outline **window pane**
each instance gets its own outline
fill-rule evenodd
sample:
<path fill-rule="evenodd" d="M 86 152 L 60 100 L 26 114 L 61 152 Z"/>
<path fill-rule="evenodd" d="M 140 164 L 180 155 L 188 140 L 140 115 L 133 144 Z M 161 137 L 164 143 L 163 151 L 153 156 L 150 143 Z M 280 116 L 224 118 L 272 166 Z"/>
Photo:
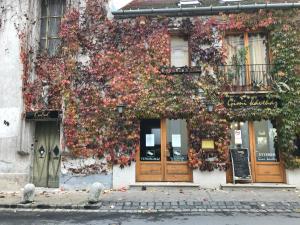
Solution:
<path fill-rule="evenodd" d="M 60 28 L 60 18 L 50 18 L 49 22 L 48 37 L 58 37 L 58 35 Z"/>
<path fill-rule="evenodd" d="M 250 62 L 251 66 L 250 71 L 252 83 L 259 85 L 266 84 L 268 84 L 270 78 L 268 77 L 267 76 L 267 65 L 266 67 L 267 61 L 267 60 L 266 37 L 264 35 L 260 34 L 252 34 L 250 35 L 249 36 L 249 42 Z"/>
<path fill-rule="evenodd" d="M 63 1 L 61 0 L 51 0 L 49 4 L 50 16 L 62 16 Z"/>
<path fill-rule="evenodd" d="M 43 19 L 41 19 L 41 35 L 40 33 L 41 37 L 41 38 L 45 38 L 46 36 L 47 23 L 47 19 L 45 18 Z"/>
<path fill-rule="evenodd" d="M 242 142 L 242 146 L 240 147 L 249 149 L 249 135 L 248 122 L 235 122 L 231 123 L 231 135 L 230 148 L 236 148 L 235 141 L 235 130 L 241 130 Z"/>
<path fill-rule="evenodd" d="M 149 119 L 145 120 L 142 120 L 140 124 L 140 149 L 141 147 L 140 160 L 143 161 L 160 161 L 161 159 L 161 135 L 160 120 L 158 119 Z"/>
<path fill-rule="evenodd" d="M 244 38 L 241 34 L 240 36 L 227 36 L 225 40 L 225 43 L 227 51 L 227 57 L 226 61 L 227 65 L 232 65 L 241 64 L 243 60 L 241 57 L 237 57 L 239 56 L 239 51 L 244 48 Z"/>
<path fill-rule="evenodd" d="M 53 56 L 53 55 L 57 54 L 61 43 L 61 40 L 59 39 L 48 39 L 48 51 L 49 55 Z"/>
<path fill-rule="evenodd" d="M 276 135 L 276 129 L 274 128 L 273 127 L 271 122 L 266 120 L 261 120 L 263 121 L 255 121 L 254 124 L 255 135 L 256 151 L 256 160 L 259 161 L 278 161 L 278 155 L 274 147 L 274 139 Z"/>
<path fill-rule="evenodd" d="M 235 86 L 244 86 L 246 83 L 246 71 L 245 62 L 246 64 L 244 53 L 245 52 L 244 45 L 244 36 L 240 35 L 241 36 L 230 36 L 226 37 L 225 42 L 225 43 L 227 50 L 227 55 L 226 64 L 228 65 L 226 68 L 226 73 L 228 76 L 229 81 Z"/>
<path fill-rule="evenodd" d="M 41 7 L 41 15 L 42 17 L 46 17 L 47 15 L 47 4 L 48 0 L 42 0 Z"/>
<path fill-rule="evenodd" d="M 177 37 L 172 37 L 171 40 L 171 65 L 173 66 L 180 67 L 187 66 L 189 65 L 188 48 L 188 41 L 184 40 L 183 38 Z"/>
<path fill-rule="evenodd" d="M 43 51 L 46 49 L 46 40 L 45 39 L 41 39 L 40 42 L 40 50 Z"/>
<path fill-rule="evenodd" d="M 188 138 L 187 125 L 186 121 L 181 119 L 175 120 L 173 120 L 167 119 L 166 125 L 167 127 L 167 160 L 170 161 L 187 161 L 188 143 Z"/>

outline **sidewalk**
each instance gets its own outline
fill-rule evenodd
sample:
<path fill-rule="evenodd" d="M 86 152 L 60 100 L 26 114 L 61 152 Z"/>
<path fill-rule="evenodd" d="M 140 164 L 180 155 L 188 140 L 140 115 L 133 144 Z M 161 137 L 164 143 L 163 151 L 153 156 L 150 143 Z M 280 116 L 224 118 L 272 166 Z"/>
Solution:
<path fill-rule="evenodd" d="M 255 213 L 260 212 L 296 212 L 300 213 L 300 191 L 294 190 L 235 190 L 231 191 L 202 189 L 181 188 L 160 188 L 148 187 L 145 191 L 139 189 L 125 190 L 127 189 L 115 190 L 105 190 L 99 203 L 91 205 L 87 202 L 88 194 L 88 190 L 68 191 L 64 191 L 57 189 L 51 189 L 37 188 L 36 193 L 35 202 L 28 204 L 20 204 L 21 200 L 21 192 L 0 192 L 0 210 L 12 209 L 17 210 L 94 210 L 101 212 L 110 213 L 118 213 L 123 212 L 130 213 L 153 212 L 251 212 Z"/>

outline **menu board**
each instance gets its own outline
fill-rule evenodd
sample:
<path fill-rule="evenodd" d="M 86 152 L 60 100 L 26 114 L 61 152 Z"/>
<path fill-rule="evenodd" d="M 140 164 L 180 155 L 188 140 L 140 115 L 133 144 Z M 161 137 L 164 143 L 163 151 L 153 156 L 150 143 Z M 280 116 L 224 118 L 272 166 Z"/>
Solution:
<path fill-rule="evenodd" d="M 233 171 L 233 178 L 235 184 L 235 181 L 252 181 L 252 179 L 250 169 L 249 157 L 249 153 L 247 148 L 233 148 L 235 149 L 230 149 L 232 163 Z"/>

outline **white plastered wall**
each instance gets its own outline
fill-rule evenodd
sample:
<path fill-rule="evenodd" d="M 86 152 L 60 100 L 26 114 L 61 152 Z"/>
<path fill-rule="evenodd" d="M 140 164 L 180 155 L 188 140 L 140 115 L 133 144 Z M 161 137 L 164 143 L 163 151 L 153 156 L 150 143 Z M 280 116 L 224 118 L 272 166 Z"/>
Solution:
<path fill-rule="evenodd" d="M 288 169 L 286 171 L 286 178 L 287 184 L 294 185 L 295 185 L 297 189 L 300 189 L 300 169 L 296 169 L 292 170 Z"/>
<path fill-rule="evenodd" d="M 119 165 L 114 165 L 113 168 L 113 188 L 115 189 L 124 188 L 122 187 L 128 188 L 131 184 L 135 184 L 135 180 L 136 172 L 135 173 L 136 167 L 136 163 L 133 162 L 130 166 L 127 166 L 122 169 L 121 169 Z"/>
<path fill-rule="evenodd" d="M 31 40 L 34 42 L 35 29 L 38 25 L 34 22 L 36 18 L 35 14 L 36 10 L 36 4 L 37 0 L 28 1 L 10 0 L 2 0 L 0 3 L 1 10 L 0 11 L 0 57 L 1 61 L 0 72 L 0 78 L 1 82 L 0 91 L 0 190 L 14 191 L 17 190 L 29 181 L 29 175 L 31 160 L 31 152 L 32 126 L 24 121 L 22 117 L 23 110 L 22 87 L 22 83 L 23 67 L 20 56 L 21 43 L 20 34 L 25 34 L 24 41 Z M 27 36 L 26 32 L 28 27 L 32 28 Z"/>

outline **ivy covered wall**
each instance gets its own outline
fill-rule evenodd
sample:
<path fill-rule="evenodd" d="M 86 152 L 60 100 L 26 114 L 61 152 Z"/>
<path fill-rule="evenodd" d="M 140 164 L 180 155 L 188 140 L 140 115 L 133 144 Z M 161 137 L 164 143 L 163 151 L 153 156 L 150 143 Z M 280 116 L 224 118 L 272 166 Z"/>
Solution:
<path fill-rule="evenodd" d="M 106 157 L 107 161 L 125 166 L 130 164 L 139 148 L 139 119 L 144 118 L 187 118 L 189 131 L 189 165 L 202 170 L 225 169 L 228 156 L 229 138 L 229 121 L 235 118 L 242 120 L 259 120 L 263 118 L 269 118 L 276 121 L 279 138 L 276 143 L 288 167 L 299 167 L 293 156 L 295 148 L 293 142 L 299 122 L 300 81 L 296 73 L 295 67 L 299 62 L 300 47 L 299 38 L 299 25 L 296 17 L 300 11 L 260 11 L 254 14 L 245 14 L 221 15 L 213 17 L 173 18 L 157 17 L 149 18 L 143 17 L 119 20 L 109 20 L 106 16 L 105 0 L 87 0 L 85 11 L 81 15 L 77 9 L 69 8 L 62 22 L 60 36 L 63 42 L 60 54 L 54 57 L 40 54 L 35 63 L 36 79 L 31 82 L 28 76 L 28 52 L 23 52 L 24 76 L 24 98 L 27 111 L 52 110 L 63 110 L 64 144 L 74 156 L 89 157 L 87 156 Z M 271 72 L 279 78 L 275 83 L 271 95 L 280 99 L 281 106 L 275 110 L 264 110 L 234 113 L 225 108 L 223 101 L 225 88 L 230 85 L 224 76 L 218 76 L 217 66 L 225 64 L 226 52 L 222 39 L 227 31 L 248 32 L 262 30 L 270 35 L 270 49 L 272 57 L 272 63 L 276 65 Z M 188 37 L 191 59 L 200 65 L 203 71 L 196 76 L 188 74 L 168 76 L 161 73 L 161 67 L 170 65 L 170 34 L 175 31 Z M 216 150 L 208 152 L 202 150 L 200 144 L 202 138 L 214 138 Z M 208 113 L 198 91 L 203 89 L 207 99 L 215 104 L 214 113 Z M 126 104 L 125 113 L 121 118 L 115 109 L 120 104 Z M 215 162 L 205 159 L 215 157 Z"/>

